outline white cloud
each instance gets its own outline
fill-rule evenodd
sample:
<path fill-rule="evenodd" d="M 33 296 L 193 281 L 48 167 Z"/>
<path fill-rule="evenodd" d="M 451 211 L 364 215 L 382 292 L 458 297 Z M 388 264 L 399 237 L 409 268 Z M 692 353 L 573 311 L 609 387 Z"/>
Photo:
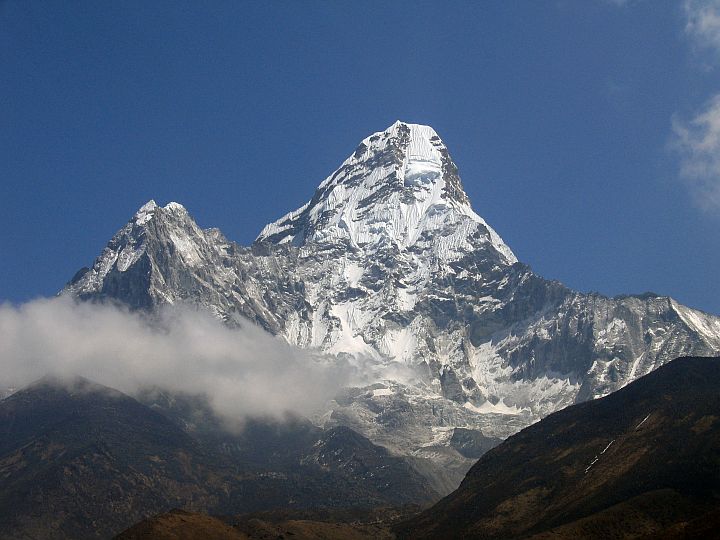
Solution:
<path fill-rule="evenodd" d="M 720 209 L 720 94 L 717 94 L 705 104 L 702 110 L 689 120 L 683 120 L 676 116 L 673 120 L 673 129 L 674 135 L 673 146 L 681 155 L 680 174 L 688 183 L 699 206 L 707 210 L 715 210 Z"/>
<path fill-rule="evenodd" d="M 686 32 L 693 40 L 696 45 L 701 48 L 710 50 L 715 53 L 720 54 L 720 0 L 685 0 L 683 6 L 686 18 Z"/>
<path fill-rule="evenodd" d="M 119 307 L 76 302 L 68 297 L 36 300 L 20 306 L 0 305 L 0 385 L 21 387 L 45 375 L 68 376 L 79 375 L 130 394 L 149 386 L 158 386 L 172 391 L 206 394 L 216 411 L 228 419 L 241 420 L 249 416 L 283 416 L 287 411 L 308 415 L 330 398 L 347 380 L 348 369 L 336 360 L 328 364 L 326 360 L 293 347 L 246 321 L 240 329 L 231 329 L 210 315 L 188 307 L 171 307 L 160 311 L 158 318 L 151 322 L 145 317 Z"/>
<path fill-rule="evenodd" d="M 672 120 L 673 137 L 671 146 L 677 151 L 680 157 L 680 175 L 686 181 L 697 204 L 705 210 L 720 210 L 720 92 L 710 99 L 690 118 L 685 118 L 675 115 Z M 703 66 L 709 70 L 714 69 L 720 59 L 720 0 L 684 0 L 683 7 L 685 18 L 685 31 L 696 51 L 710 53 L 701 59 Z"/>

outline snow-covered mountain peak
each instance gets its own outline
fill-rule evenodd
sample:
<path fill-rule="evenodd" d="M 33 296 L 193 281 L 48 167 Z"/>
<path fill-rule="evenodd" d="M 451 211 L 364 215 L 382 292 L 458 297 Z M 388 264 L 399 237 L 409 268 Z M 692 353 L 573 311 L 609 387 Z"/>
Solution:
<path fill-rule="evenodd" d="M 154 277 L 151 268 L 164 266 L 159 260 L 176 260 L 189 269 L 215 264 L 211 259 L 219 253 L 223 254 L 227 242 L 219 231 L 204 231 L 199 228 L 184 206 L 175 201 L 160 207 L 154 200 L 150 200 L 141 207 L 126 224 L 113 237 L 91 267 L 79 271 L 65 289 L 80 297 L 96 294 L 111 295 L 116 290 L 124 290 L 133 297 L 129 304 L 133 307 L 147 307 L 155 301 L 147 291 L 137 297 L 130 294 L 137 286 L 133 283 L 142 282 L 144 287 L 155 281 L 152 285 L 160 290 L 160 284 L 167 288 L 168 276 Z M 173 303 L 173 294 L 163 290 L 158 293 L 166 302 Z"/>
<path fill-rule="evenodd" d="M 183 302 L 204 307 L 234 326 L 243 316 L 293 344 L 336 359 L 352 373 L 351 388 L 342 389 L 315 420 L 324 425 L 346 425 L 401 454 L 436 463 L 444 476 L 458 473 L 471 456 L 456 452 L 457 435 L 505 437 L 535 420 L 572 403 L 606 395 L 679 355 L 714 355 L 720 348 L 720 319 L 656 296 L 610 298 L 573 292 L 557 282 L 545 280 L 515 261 L 513 253 L 471 207 L 446 147 L 431 127 L 399 122 L 364 139 L 338 170 L 321 183 L 309 203 L 264 228 L 255 246 L 244 247 L 227 240 L 217 229 L 200 229 L 181 204 L 170 203 L 162 207 L 150 200 L 117 232 L 91 267 L 81 269 L 62 292 L 83 299 L 120 301 L 136 310 Z"/>
<path fill-rule="evenodd" d="M 436 131 L 429 125 L 407 123 L 400 120 L 397 120 L 390 126 L 383 131 L 377 132 L 369 136 L 361 142 L 365 144 L 370 145 L 381 139 L 386 139 L 401 137 L 406 133 L 410 133 L 411 138 L 417 142 L 428 141 L 440 138 Z"/>
<path fill-rule="evenodd" d="M 130 222 L 136 225 L 144 225 L 154 217 L 158 211 L 165 214 L 170 213 L 183 218 L 187 217 L 188 213 L 186 209 L 182 204 L 175 202 L 170 202 L 163 207 L 160 207 L 155 200 L 151 199 L 140 208 L 134 215 Z"/>
<path fill-rule="evenodd" d="M 346 160 L 342 165 L 372 165 L 379 156 L 384 156 L 394 168 L 396 174 L 376 177 L 374 182 L 365 184 L 367 188 L 378 187 L 384 182 L 396 183 L 398 187 L 428 188 L 443 181 L 443 161 L 450 161 L 445 145 L 432 127 L 424 125 L 404 123 L 397 121 L 384 131 L 375 133 L 362 141 L 353 155 Z M 442 197 L 452 204 L 468 204 L 467 197 L 458 182 L 458 191 L 453 198 L 446 194 Z M 426 190 L 414 190 L 416 198 L 423 198 L 423 191 L 430 191 Z M 332 184 L 333 177 L 329 177 L 321 186 Z"/>
<path fill-rule="evenodd" d="M 136 215 L 145 212 L 150 212 L 155 210 L 158 206 L 155 200 L 154 199 L 150 199 L 150 200 L 140 207 L 140 208 L 136 214 Z"/>
<path fill-rule="evenodd" d="M 174 212 L 176 213 L 187 214 L 187 211 L 185 207 L 181 204 L 177 202 L 169 202 L 164 208 L 164 210 Z"/>
<path fill-rule="evenodd" d="M 500 262 L 510 264 L 517 260 L 512 252 L 482 218 L 473 211 L 454 164 L 445 145 L 432 127 L 416 124 L 409 124 L 398 121 L 385 130 L 366 137 L 337 170 L 322 182 L 309 202 L 263 229 L 258 237 L 257 242 L 291 243 L 297 246 L 313 245 L 322 249 L 340 248 L 363 252 L 373 252 L 393 246 L 401 251 L 412 249 L 419 252 L 430 250 L 445 262 L 457 258 L 463 251 L 474 250 L 483 245 L 498 253 Z"/>
<path fill-rule="evenodd" d="M 153 216 L 158 207 L 155 201 L 151 199 L 140 208 L 135 214 L 132 220 L 136 223 L 141 225 L 145 223 L 150 220 Z"/>

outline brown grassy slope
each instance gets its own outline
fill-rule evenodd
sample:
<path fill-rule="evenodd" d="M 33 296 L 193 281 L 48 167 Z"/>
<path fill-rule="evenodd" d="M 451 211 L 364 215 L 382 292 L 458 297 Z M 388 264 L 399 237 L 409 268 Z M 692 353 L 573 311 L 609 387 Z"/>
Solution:
<path fill-rule="evenodd" d="M 281 538 L 297 540 L 379 540 L 395 538 L 385 527 L 373 525 L 356 525 L 305 520 L 290 520 L 274 523 L 254 518 L 243 522 L 234 527 L 227 524 L 220 519 L 205 515 L 176 510 L 142 521 L 115 537 L 115 540 L 275 540 Z"/>
<path fill-rule="evenodd" d="M 144 520 L 116 536 L 116 540 L 192 540 L 196 539 L 217 540 L 248 540 L 249 537 L 238 530 L 213 517 L 202 514 L 188 512 L 181 510 L 173 510 L 173 511 Z"/>

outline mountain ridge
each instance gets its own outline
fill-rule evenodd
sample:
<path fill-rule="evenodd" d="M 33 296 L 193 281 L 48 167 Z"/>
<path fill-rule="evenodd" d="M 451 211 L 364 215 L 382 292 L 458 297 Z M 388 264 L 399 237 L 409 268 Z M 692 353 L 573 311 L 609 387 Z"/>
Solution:
<path fill-rule="evenodd" d="M 355 365 L 359 378 L 313 418 L 320 425 L 346 425 L 397 453 L 432 462 L 451 471 L 457 483 L 471 463 L 450 445 L 455 428 L 477 430 L 481 436 L 504 438 L 548 414 L 576 402 L 606 395 L 680 355 L 711 355 L 720 349 L 720 318 L 681 305 L 668 297 L 642 295 L 611 298 L 577 292 L 533 273 L 471 208 L 448 150 L 431 128 L 399 122 L 369 137 L 319 186 L 310 202 L 265 227 L 252 246 L 243 247 L 226 239 L 218 229 L 201 229 L 179 203 L 144 206 L 112 239 L 90 269 L 75 276 L 62 292 L 83 299 L 111 299 L 141 310 L 185 301 L 204 307 L 232 326 L 247 319 L 297 346 L 336 356 Z"/>

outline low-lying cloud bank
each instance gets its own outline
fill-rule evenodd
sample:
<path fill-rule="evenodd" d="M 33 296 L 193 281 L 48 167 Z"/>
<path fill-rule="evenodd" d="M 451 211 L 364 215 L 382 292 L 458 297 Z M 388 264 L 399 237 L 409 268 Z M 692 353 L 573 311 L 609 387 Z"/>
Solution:
<path fill-rule="evenodd" d="M 307 352 L 293 347 L 246 321 L 237 329 L 229 328 L 209 314 L 187 307 L 167 307 L 151 322 L 144 316 L 116 306 L 79 303 L 68 297 L 36 300 L 19 306 L 0 305 L 0 386 L 22 387 L 46 375 L 65 377 L 79 375 L 130 394 L 147 387 L 158 386 L 172 391 L 207 395 L 216 412 L 228 418 L 239 420 L 251 416 L 284 416 L 287 412 L 308 415 L 330 398 L 346 383 L 348 370 L 335 362 L 327 363 Z"/>

